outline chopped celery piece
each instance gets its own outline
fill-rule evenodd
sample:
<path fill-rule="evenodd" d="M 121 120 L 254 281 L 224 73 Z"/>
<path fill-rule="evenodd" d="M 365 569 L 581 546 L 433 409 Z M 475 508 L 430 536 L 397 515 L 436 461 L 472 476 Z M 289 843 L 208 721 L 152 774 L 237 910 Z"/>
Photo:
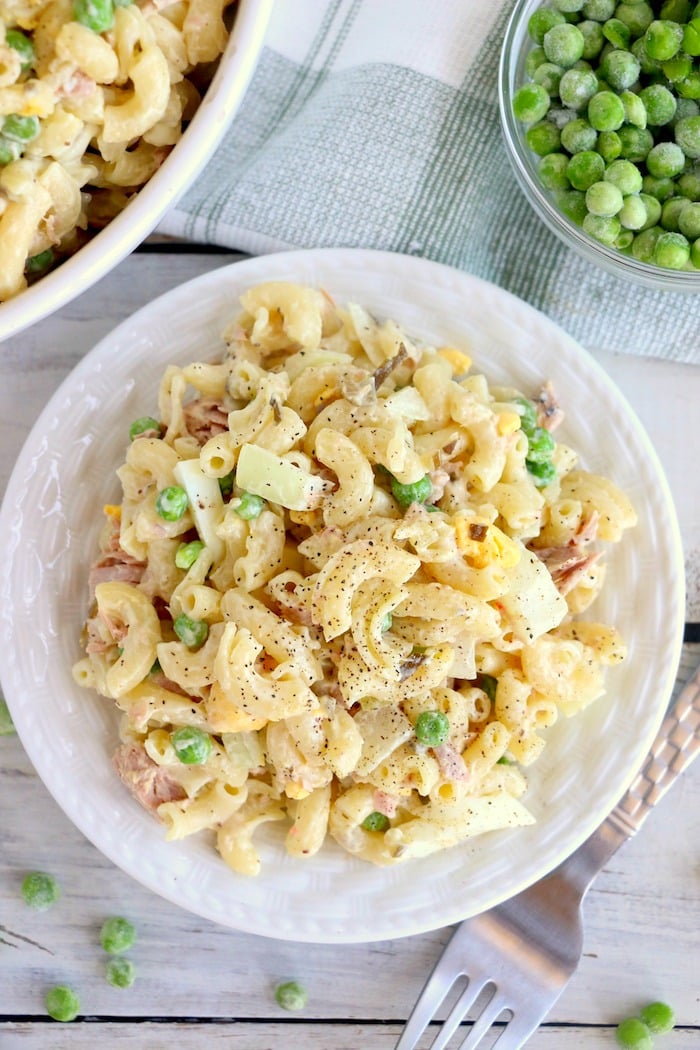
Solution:
<path fill-rule="evenodd" d="M 239 488 L 292 510 L 302 511 L 312 509 L 317 505 L 318 499 L 325 490 L 326 484 L 322 478 L 308 473 L 289 461 L 285 460 L 265 449 L 251 444 L 244 444 L 240 450 L 236 473 L 236 483 Z"/>

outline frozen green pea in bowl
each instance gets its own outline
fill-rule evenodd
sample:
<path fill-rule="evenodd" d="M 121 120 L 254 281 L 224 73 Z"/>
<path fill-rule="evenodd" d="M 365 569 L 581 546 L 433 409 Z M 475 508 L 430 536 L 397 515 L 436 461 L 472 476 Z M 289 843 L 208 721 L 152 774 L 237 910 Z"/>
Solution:
<path fill-rule="evenodd" d="M 697 4 L 677 5 L 674 20 L 661 0 L 649 0 L 645 3 L 604 0 L 517 0 L 504 36 L 499 72 L 500 116 L 506 147 L 519 187 L 546 227 L 593 266 L 655 290 L 700 291 L 700 10 Z"/>

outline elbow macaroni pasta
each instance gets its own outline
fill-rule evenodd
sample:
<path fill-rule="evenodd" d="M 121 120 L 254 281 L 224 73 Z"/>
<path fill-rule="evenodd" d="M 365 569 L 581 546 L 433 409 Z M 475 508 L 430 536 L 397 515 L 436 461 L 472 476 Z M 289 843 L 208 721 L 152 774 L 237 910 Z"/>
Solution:
<path fill-rule="evenodd" d="M 266 821 L 285 822 L 285 848 L 295 859 L 314 856 L 329 836 L 354 855 L 382 866 L 421 857 L 487 831 L 533 823 L 525 803 L 526 771 L 547 745 L 547 730 L 560 716 L 570 716 L 603 695 L 606 668 L 624 658 L 624 644 L 614 626 L 573 619 L 602 586 L 600 541 L 616 543 L 636 521 L 629 499 L 609 480 L 582 470 L 573 451 L 553 441 L 552 468 L 544 483 L 531 468 L 522 397 L 517 391 L 492 390 L 464 352 L 452 347 L 416 346 L 394 322 L 377 323 L 360 306 L 341 307 L 315 289 L 274 282 L 250 289 L 242 298 L 243 312 L 226 331 L 227 350 L 220 362 L 167 368 L 160 387 L 158 424 L 133 438 L 120 471 L 122 505 L 111 505 L 91 583 L 94 597 L 84 636 L 86 655 L 74 666 L 75 681 L 114 700 L 121 714 L 122 743 L 116 763 L 123 780 L 166 827 L 169 839 L 209 830 L 224 861 L 240 874 L 256 875 L 262 866 L 254 831 Z M 178 730 L 200 734 L 209 744 L 192 765 L 173 746 Z M 178 515 L 159 513 L 159 495 L 179 480 L 191 504 Z M 441 736 L 425 737 L 424 717 L 443 719 Z M 194 544 L 192 560 L 183 565 L 180 555 Z"/>
<path fill-rule="evenodd" d="M 80 247 L 89 236 L 115 217 L 164 162 L 199 104 L 203 64 L 217 60 L 226 46 L 225 7 L 232 0 L 131 0 L 114 5 L 112 24 L 100 33 L 77 21 L 69 0 L 0 0 L 0 296 L 0 303 L 12 297 Z M 18 136 L 11 125 L 23 124 Z"/>

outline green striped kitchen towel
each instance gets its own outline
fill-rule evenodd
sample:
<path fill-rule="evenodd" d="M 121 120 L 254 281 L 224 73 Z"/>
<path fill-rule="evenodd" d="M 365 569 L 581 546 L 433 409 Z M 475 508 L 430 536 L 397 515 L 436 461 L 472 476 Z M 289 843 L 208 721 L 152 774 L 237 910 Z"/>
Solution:
<path fill-rule="evenodd" d="M 497 283 L 542 310 L 588 347 L 700 362 L 700 296 L 644 290 L 591 266 L 557 240 L 541 223 L 521 193 L 512 174 L 500 130 L 497 97 L 499 51 L 512 0 L 277 0 L 256 74 L 227 137 L 195 185 L 160 226 L 160 231 L 257 254 L 292 248 L 365 247 L 413 254 L 446 263 Z"/>

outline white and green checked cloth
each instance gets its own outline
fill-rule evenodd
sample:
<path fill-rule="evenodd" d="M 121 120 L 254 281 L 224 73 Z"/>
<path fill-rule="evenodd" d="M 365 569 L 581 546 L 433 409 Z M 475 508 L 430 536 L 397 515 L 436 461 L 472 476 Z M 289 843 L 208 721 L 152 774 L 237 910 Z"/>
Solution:
<path fill-rule="evenodd" d="M 516 184 L 501 137 L 497 99 L 497 73 L 500 47 L 512 0 L 277 0 L 259 64 L 242 106 L 223 144 L 195 185 L 160 226 L 161 231 L 254 254 L 295 248 L 362 247 L 409 253 L 448 264 L 499 284 L 543 311 L 584 344 L 591 347 L 700 363 L 700 295 L 649 291 L 593 268 L 551 234 L 535 215 Z"/>

